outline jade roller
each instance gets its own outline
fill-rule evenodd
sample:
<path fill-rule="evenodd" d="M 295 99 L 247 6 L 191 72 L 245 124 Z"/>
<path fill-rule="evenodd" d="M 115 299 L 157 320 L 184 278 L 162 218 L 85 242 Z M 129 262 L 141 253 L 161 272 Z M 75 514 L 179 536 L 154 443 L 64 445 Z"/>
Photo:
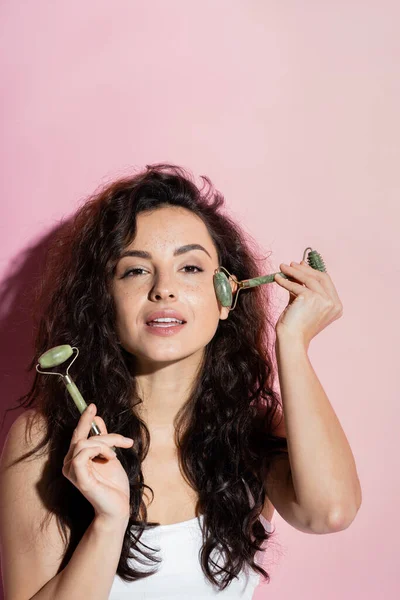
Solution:
<path fill-rule="evenodd" d="M 269 275 L 261 276 L 250 279 L 239 281 L 224 268 L 220 265 L 214 272 L 213 280 L 216 296 L 223 307 L 228 307 L 230 311 L 235 308 L 238 296 L 238 292 L 242 289 L 254 287 L 264 284 L 274 282 L 275 272 Z M 308 264 L 313 268 L 322 272 L 326 272 L 324 262 L 320 254 L 309 247 L 304 250 L 303 259 L 304 261 L 307 251 L 310 250 L 307 259 Z M 229 278 L 238 285 L 234 304 L 232 307 L 232 291 Z M 287 279 L 289 277 L 279 271 L 280 275 Z"/>
<path fill-rule="evenodd" d="M 87 409 L 87 405 L 76 385 L 68 373 L 69 369 L 78 356 L 79 352 L 78 348 L 67 345 L 62 345 L 51 348 L 39 357 L 39 362 L 36 366 L 37 372 L 48 375 L 56 375 L 60 376 L 80 413 L 81 414 Z M 58 372 L 41 371 L 38 367 L 49 368 L 59 366 L 72 356 L 74 350 L 76 350 L 76 355 L 67 368 L 65 375 Z M 101 435 L 101 431 L 95 422 L 93 420 L 90 431 L 93 435 Z M 116 451 L 116 447 L 112 446 L 112 450 Z"/>

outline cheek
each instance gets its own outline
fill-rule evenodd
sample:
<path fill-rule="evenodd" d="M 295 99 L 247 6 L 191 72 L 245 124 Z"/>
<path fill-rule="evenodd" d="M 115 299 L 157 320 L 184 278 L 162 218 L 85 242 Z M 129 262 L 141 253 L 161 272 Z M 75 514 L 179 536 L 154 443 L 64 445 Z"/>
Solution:
<path fill-rule="evenodd" d="M 189 315 L 191 311 L 197 326 L 198 325 L 205 326 L 216 326 L 219 319 L 219 311 L 218 302 L 215 293 L 214 287 L 207 286 L 203 287 L 200 287 L 194 291 L 193 289 L 187 294 L 186 299 L 189 310 Z"/>
<path fill-rule="evenodd" d="M 116 315 L 116 321 L 118 326 L 125 328 L 133 325 L 136 321 L 138 309 L 138 303 L 132 295 L 127 294 L 119 298 L 115 305 Z"/>

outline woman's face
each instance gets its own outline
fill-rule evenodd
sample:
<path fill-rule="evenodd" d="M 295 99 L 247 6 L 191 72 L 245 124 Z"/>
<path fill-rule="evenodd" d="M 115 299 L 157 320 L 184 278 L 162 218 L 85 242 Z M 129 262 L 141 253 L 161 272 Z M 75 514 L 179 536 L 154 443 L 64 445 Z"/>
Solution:
<path fill-rule="evenodd" d="M 179 207 L 163 207 L 150 212 L 137 214 L 137 231 L 135 239 L 122 253 L 131 251 L 137 255 L 122 256 L 117 263 L 112 291 L 117 313 L 117 335 L 124 349 L 137 357 L 140 364 L 159 363 L 179 360 L 197 353 L 202 357 L 204 348 L 214 336 L 220 319 L 228 318 L 228 310 L 220 305 L 216 297 L 213 284 L 214 270 L 219 266 L 217 253 L 211 238 L 202 220 L 190 211 Z M 152 312 L 164 309 L 176 311 L 185 322 L 182 326 L 163 327 L 154 323 L 148 324 Z M 186 245 L 199 245 L 205 249 L 195 248 L 184 251 Z"/>

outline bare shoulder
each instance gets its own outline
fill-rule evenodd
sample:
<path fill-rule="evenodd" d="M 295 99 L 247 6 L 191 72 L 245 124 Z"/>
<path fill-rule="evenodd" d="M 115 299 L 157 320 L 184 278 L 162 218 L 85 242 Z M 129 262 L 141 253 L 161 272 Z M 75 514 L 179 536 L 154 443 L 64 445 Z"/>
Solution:
<path fill-rule="evenodd" d="M 0 548 L 2 559 L 3 582 L 5 597 L 31 597 L 52 578 L 56 575 L 66 549 L 66 545 L 54 516 L 49 514 L 39 493 L 40 485 L 48 457 L 46 446 L 28 458 L 14 464 L 20 458 L 33 449 L 42 441 L 46 431 L 45 418 L 34 409 L 29 409 L 20 415 L 12 425 L 7 435 L 0 459 Z M 46 521 L 46 527 L 41 527 Z M 20 555 L 24 556 L 23 562 Z"/>
<path fill-rule="evenodd" d="M 22 414 L 20 414 L 11 426 L 7 435 L 2 454 L 2 461 L 1 466 L 4 467 L 4 457 L 6 453 L 8 458 L 16 459 L 29 449 L 33 448 L 38 443 L 45 432 L 46 423 L 43 415 L 33 408 L 25 410 Z M 27 438 L 30 432 L 34 439 L 30 440 Z"/>

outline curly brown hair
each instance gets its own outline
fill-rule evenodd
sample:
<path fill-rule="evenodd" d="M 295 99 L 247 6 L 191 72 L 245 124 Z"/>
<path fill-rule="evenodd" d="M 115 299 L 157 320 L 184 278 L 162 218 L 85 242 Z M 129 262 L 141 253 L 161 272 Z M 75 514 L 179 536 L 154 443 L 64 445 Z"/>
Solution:
<path fill-rule="evenodd" d="M 34 357 L 27 370 L 34 369 L 40 355 L 53 346 L 65 344 L 78 347 L 81 352 L 70 373 L 87 402 L 94 401 L 109 430 L 135 439 L 133 449 L 118 455 L 130 481 L 131 517 L 124 538 L 117 574 L 126 582 L 150 576 L 154 571 L 144 573 L 130 566 L 128 559 L 141 555 L 157 563 L 159 559 L 140 549 L 137 543 L 145 529 L 160 524 L 148 522 L 143 496 L 145 486 L 141 466 L 150 446 L 150 434 L 136 407 L 141 402 L 132 372 L 132 356 L 117 342 L 115 305 L 110 290 L 118 258 L 135 237 L 137 214 L 164 206 L 184 207 L 199 216 L 205 224 L 217 251 L 219 263 L 240 280 L 258 276 L 255 243 L 223 210 L 225 199 L 205 175 L 200 189 L 189 172 L 173 164 L 154 164 L 139 173 L 113 181 L 91 195 L 62 228 L 48 252 L 43 276 L 36 293 L 37 327 Z M 274 532 L 266 531 L 259 519 L 268 491 L 265 484 L 273 460 L 288 453 L 287 439 L 273 434 L 276 416 L 283 412 L 279 394 L 273 390 L 275 371 L 273 364 L 274 329 L 271 318 L 269 285 L 239 294 L 237 305 L 226 320 L 221 320 L 214 336 L 205 349 L 203 364 L 187 401 L 178 413 L 177 425 L 178 455 L 185 476 L 198 495 L 197 512 L 204 515 L 203 545 L 201 551 L 201 567 L 208 580 L 223 591 L 246 564 L 269 581 L 270 575 L 253 560 L 255 555 Z M 59 571 L 65 568 L 84 533 L 95 516 L 93 507 L 74 485 L 62 475 L 62 467 L 79 414 L 66 389 L 57 378 L 36 374 L 30 391 L 19 399 L 19 406 L 35 409 L 47 425 L 42 441 L 13 464 L 29 457 L 43 448 L 49 454 L 41 492 L 49 516 L 56 515 L 67 546 Z M 222 568 L 213 571 L 210 556 L 216 548 L 226 560 Z M 67 545 L 67 525 L 71 535 Z"/>

